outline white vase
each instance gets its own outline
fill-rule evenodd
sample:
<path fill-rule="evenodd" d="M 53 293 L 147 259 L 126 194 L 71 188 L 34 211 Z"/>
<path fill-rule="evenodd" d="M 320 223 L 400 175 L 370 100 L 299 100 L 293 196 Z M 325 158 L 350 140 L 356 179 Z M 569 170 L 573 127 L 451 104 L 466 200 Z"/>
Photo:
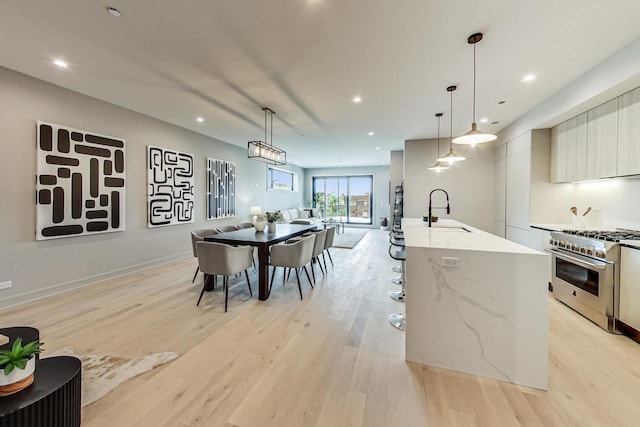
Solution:
<path fill-rule="evenodd" d="M 276 223 L 274 222 L 269 222 L 268 225 L 268 232 L 271 233 L 275 233 L 276 229 Z"/>
<path fill-rule="evenodd" d="M 265 228 L 265 224 L 266 225 L 264 220 L 258 219 L 255 223 L 255 228 L 257 232 L 263 232 Z"/>

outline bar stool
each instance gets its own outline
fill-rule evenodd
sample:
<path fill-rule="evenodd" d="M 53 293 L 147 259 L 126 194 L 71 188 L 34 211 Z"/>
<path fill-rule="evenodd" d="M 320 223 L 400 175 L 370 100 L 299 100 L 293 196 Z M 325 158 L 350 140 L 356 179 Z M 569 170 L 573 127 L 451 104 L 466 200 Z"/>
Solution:
<path fill-rule="evenodd" d="M 392 229 L 394 230 L 390 231 L 389 236 L 392 237 L 392 236 L 400 239 L 404 239 L 403 232 L 401 229 Z M 402 273 L 402 264 L 401 264 L 394 266 L 391 271 L 398 273 Z"/>
<path fill-rule="evenodd" d="M 390 292 L 389 296 L 393 299 L 400 302 L 405 302 L 406 297 L 405 280 L 405 273 L 406 251 L 404 244 L 404 239 L 397 239 L 392 236 L 390 238 L 389 255 L 394 259 L 401 261 L 402 271 L 400 279 L 400 283 L 402 284 L 402 290 L 397 292 Z M 391 325 L 403 331 L 406 331 L 406 317 L 405 313 L 394 313 L 388 316 L 388 320 Z"/>
<path fill-rule="evenodd" d="M 404 257 L 405 259 L 404 251 L 404 247 L 405 243 L 404 238 L 396 237 L 390 234 L 390 242 L 392 246 L 398 247 L 402 248 L 402 258 L 395 258 L 391 253 L 391 246 L 389 252 L 392 258 L 402 261 L 401 262 L 399 271 L 400 275 L 398 277 L 391 279 L 391 282 L 395 284 L 402 285 L 404 284 L 405 277 L 404 274 Z"/>

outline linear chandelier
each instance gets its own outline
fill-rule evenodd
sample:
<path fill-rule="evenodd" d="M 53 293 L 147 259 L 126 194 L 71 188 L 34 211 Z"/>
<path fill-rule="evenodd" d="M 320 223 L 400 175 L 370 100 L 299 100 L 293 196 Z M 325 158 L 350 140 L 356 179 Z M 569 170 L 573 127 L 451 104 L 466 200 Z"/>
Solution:
<path fill-rule="evenodd" d="M 473 113 L 471 129 L 463 135 L 453 139 L 453 143 L 460 144 L 467 144 L 473 146 L 480 143 L 489 142 L 495 140 L 497 136 L 478 129 L 476 121 L 476 44 L 481 41 L 483 37 L 483 33 L 475 33 L 468 37 L 468 43 L 473 45 L 474 49 L 473 70 Z"/>
<path fill-rule="evenodd" d="M 248 158 L 276 165 L 286 165 L 286 153 L 285 151 L 274 146 L 272 142 L 273 140 L 273 117 L 276 113 L 268 107 L 263 107 L 262 109 L 265 115 L 265 136 L 264 141 L 249 141 L 247 151 Z M 269 114 L 271 119 L 270 130 L 270 140 L 267 139 L 267 114 Z"/>
<path fill-rule="evenodd" d="M 432 170 L 438 172 L 449 169 L 448 165 L 436 159 L 436 163 L 427 169 Z M 437 135 L 437 154 L 436 158 L 440 156 L 439 152 L 440 134 L 440 119 L 443 115 L 443 113 L 436 113 L 435 117 L 436 116 L 438 120 Z"/>

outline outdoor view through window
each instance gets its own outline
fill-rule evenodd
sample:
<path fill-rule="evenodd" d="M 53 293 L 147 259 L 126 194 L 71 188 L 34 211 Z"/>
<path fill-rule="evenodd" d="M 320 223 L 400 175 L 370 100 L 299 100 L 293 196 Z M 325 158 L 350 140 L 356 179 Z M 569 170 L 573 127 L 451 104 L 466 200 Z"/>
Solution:
<path fill-rule="evenodd" d="M 313 205 L 320 210 L 322 217 L 331 220 L 350 223 L 363 224 L 372 224 L 372 196 L 373 176 L 369 175 L 361 176 L 321 177 L 313 177 Z"/>

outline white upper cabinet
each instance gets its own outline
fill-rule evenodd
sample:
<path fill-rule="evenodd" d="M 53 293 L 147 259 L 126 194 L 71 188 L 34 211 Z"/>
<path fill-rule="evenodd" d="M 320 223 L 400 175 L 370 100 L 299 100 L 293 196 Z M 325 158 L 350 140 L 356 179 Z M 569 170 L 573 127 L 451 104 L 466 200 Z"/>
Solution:
<path fill-rule="evenodd" d="M 617 175 L 620 176 L 640 174 L 640 87 L 619 97 L 618 147 L 617 158 Z"/>
<path fill-rule="evenodd" d="M 587 179 L 593 179 L 613 177 L 617 175 L 618 149 L 618 98 L 617 98 L 588 111 L 587 163 Z"/>
<path fill-rule="evenodd" d="M 588 129 L 587 124 L 588 120 L 587 113 L 583 113 L 553 128 L 551 133 L 552 143 L 551 149 L 552 153 L 551 176 L 552 182 L 575 182 L 587 179 L 587 141 Z"/>

